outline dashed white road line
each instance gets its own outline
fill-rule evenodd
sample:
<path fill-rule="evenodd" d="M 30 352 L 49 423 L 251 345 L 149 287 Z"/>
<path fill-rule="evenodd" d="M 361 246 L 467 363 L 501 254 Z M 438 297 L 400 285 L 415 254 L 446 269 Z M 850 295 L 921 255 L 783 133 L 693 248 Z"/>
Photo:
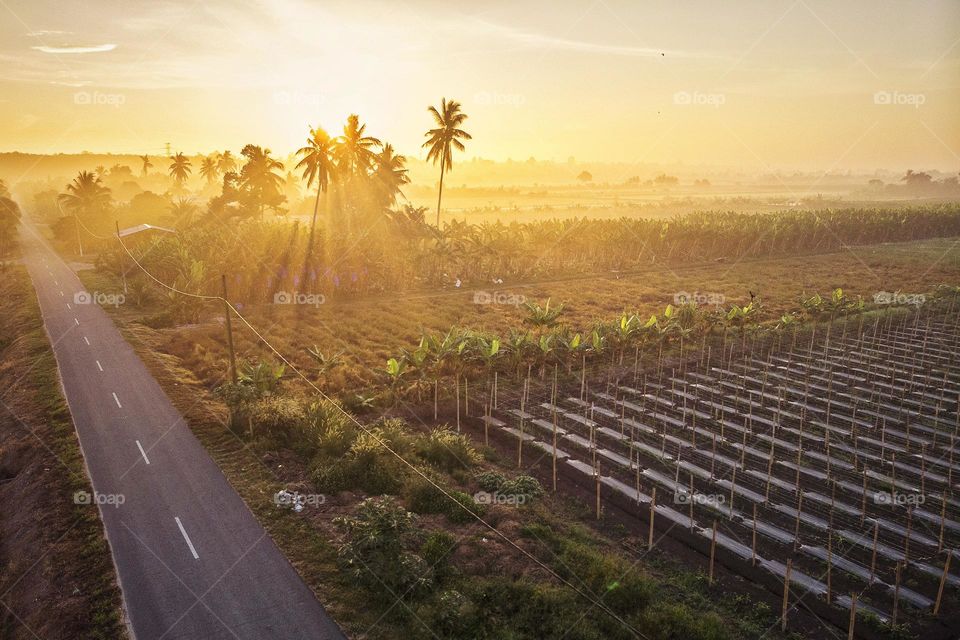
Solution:
<path fill-rule="evenodd" d="M 68 310 L 72 310 L 72 305 L 71 307 L 70 303 L 66 303 L 66 307 L 67 305 Z"/>
<path fill-rule="evenodd" d="M 90 343 L 87 337 L 85 336 L 82 338 L 89 347 Z"/>
<path fill-rule="evenodd" d="M 79 321 L 75 316 L 74 321 L 75 319 L 75 323 L 78 327 L 80 325 Z"/>
<path fill-rule="evenodd" d="M 180 531 L 187 544 L 194 559 L 200 559 L 196 551 L 179 518 L 180 517 L 175 517 L 175 520 Z"/>
<path fill-rule="evenodd" d="M 122 406 L 120 402 L 116 393 L 114 392 L 112 392 L 113 397 L 118 407 L 118 408 L 122 408 Z"/>
<path fill-rule="evenodd" d="M 103 372 L 104 370 L 99 360 L 96 360 L 96 364 L 98 368 L 99 371 Z"/>
<path fill-rule="evenodd" d="M 143 459 L 144 459 L 146 464 L 149 466 L 150 462 L 145 451 L 142 446 L 139 440 L 135 440 L 136 444 L 142 455 Z"/>
<path fill-rule="evenodd" d="M 54 281 L 55 286 L 59 286 L 59 282 L 55 280 Z"/>
<path fill-rule="evenodd" d="M 64 294 L 62 290 L 60 292 L 59 290 L 59 294 L 62 298 L 64 295 Z"/>

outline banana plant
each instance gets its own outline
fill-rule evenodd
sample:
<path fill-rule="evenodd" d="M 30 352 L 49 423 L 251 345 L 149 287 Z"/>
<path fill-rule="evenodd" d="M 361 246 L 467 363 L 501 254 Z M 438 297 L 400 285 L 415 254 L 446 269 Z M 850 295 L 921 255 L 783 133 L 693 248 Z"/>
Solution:
<path fill-rule="evenodd" d="M 564 308 L 564 304 L 551 308 L 551 300 L 549 297 L 544 306 L 534 302 L 524 302 L 528 315 L 524 322 L 538 328 L 551 328 L 556 326 L 559 322 L 559 318 Z"/>
<path fill-rule="evenodd" d="M 334 368 L 343 364 L 343 361 L 341 357 L 344 352 L 340 351 L 330 356 L 326 356 L 316 344 L 311 347 L 306 348 L 307 354 L 316 362 L 317 366 L 318 375 L 322 376 Z"/>
<path fill-rule="evenodd" d="M 394 403 L 399 399 L 399 390 L 403 380 L 408 370 L 406 361 L 401 357 L 400 359 L 396 358 L 389 358 L 386 363 L 386 367 L 385 372 L 388 376 Z"/>
<path fill-rule="evenodd" d="M 238 381 L 242 384 L 249 385 L 256 389 L 259 394 L 264 395 L 269 395 L 275 393 L 278 389 L 283 376 L 285 372 L 285 365 L 274 366 L 267 362 L 261 361 L 254 365 L 247 362 L 243 363 L 238 374 Z"/>

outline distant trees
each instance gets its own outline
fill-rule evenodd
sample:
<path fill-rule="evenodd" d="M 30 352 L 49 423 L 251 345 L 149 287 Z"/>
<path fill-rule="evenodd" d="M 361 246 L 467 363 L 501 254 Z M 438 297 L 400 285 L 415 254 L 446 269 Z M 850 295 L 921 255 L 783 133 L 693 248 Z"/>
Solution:
<path fill-rule="evenodd" d="M 199 174 L 206 180 L 207 184 L 211 184 L 217 181 L 219 175 L 218 158 L 215 156 L 207 156 L 202 159 Z"/>
<path fill-rule="evenodd" d="M 471 140 L 472 136 L 460 128 L 468 117 L 461 110 L 461 106 L 459 102 L 442 98 L 440 107 L 429 106 L 428 111 L 433 117 L 437 127 L 428 131 L 424 135 L 429 139 L 421 146 L 428 149 L 427 162 L 440 163 L 440 178 L 438 194 L 437 217 L 437 227 L 440 228 L 440 217 L 444 174 L 452 169 L 453 161 L 453 150 L 462 151 L 466 150 L 462 140 Z"/>
<path fill-rule="evenodd" d="M 248 144 L 241 150 L 241 155 L 246 158 L 246 162 L 240 171 L 239 176 L 242 200 L 248 209 L 255 210 L 258 215 L 262 215 L 267 208 L 277 211 L 286 199 L 282 192 L 284 181 L 283 176 L 276 172 L 283 169 L 283 163 L 270 156 L 272 151 L 253 144 Z"/>
<path fill-rule="evenodd" d="M 660 174 L 654 178 L 654 184 L 658 186 L 673 186 L 677 185 L 679 181 L 677 177 L 665 174 Z"/>
<path fill-rule="evenodd" d="M 19 206 L 10 196 L 9 190 L 4 182 L 0 179 L 0 256 L 5 256 L 13 244 L 12 239 L 21 217 L 21 212 Z"/>
<path fill-rule="evenodd" d="M 73 181 L 66 186 L 66 191 L 58 195 L 58 203 L 74 214 L 75 223 L 79 253 L 83 255 L 82 244 L 80 237 L 80 215 L 89 218 L 106 211 L 111 205 L 111 191 L 104 186 L 99 175 L 86 171 L 81 171 Z"/>
<path fill-rule="evenodd" d="M 584 183 L 588 183 L 593 181 L 593 177 L 591 173 L 585 170 L 577 175 L 577 180 Z"/>
<path fill-rule="evenodd" d="M 149 155 L 144 155 L 140 157 L 142 165 L 142 175 L 145 176 L 148 174 L 148 170 L 154 166 L 151 160 Z"/>

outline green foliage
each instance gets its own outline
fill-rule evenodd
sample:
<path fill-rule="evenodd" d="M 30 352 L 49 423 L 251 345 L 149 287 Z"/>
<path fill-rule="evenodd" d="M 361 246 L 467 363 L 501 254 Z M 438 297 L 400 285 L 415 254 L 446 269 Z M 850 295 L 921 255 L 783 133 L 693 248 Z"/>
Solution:
<path fill-rule="evenodd" d="M 432 584 L 431 572 L 422 558 L 408 549 L 416 534 L 415 527 L 416 517 L 390 497 L 367 498 L 358 507 L 354 516 L 336 518 L 334 522 L 344 533 L 346 540 L 338 549 L 338 556 L 343 567 L 351 576 L 371 590 L 385 593 L 408 592 L 418 594 L 428 591 Z"/>
<path fill-rule="evenodd" d="M 422 458 L 435 467 L 448 473 L 458 469 L 467 469 L 479 463 L 480 457 L 465 434 L 457 434 L 448 427 L 440 427 L 435 429 L 425 438 L 420 438 L 417 443 L 417 451 Z"/>
<path fill-rule="evenodd" d="M 497 491 L 502 494 L 519 497 L 522 496 L 527 499 L 531 499 L 543 495 L 544 491 L 541 485 L 537 479 L 531 476 L 525 475 L 521 475 L 511 480 L 507 480 L 500 484 Z"/>
<path fill-rule="evenodd" d="M 491 493 L 501 490 L 500 488 L 506 480 L 506 478 L 502 473 L 492 470 L 479 473 L 476 478 L 481 490 Z"/>

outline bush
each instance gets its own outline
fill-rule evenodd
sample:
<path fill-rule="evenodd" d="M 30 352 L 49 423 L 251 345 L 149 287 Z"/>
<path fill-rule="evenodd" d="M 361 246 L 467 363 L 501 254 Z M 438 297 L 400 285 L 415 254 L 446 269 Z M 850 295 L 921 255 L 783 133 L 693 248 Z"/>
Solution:
<path fill-rule="evenodd" d="M 426 562 L 432 569 L 437 580 L 441 580 L 449 576 L 451 572 L 450 557 L 457 545 L 456 539 L 451 535 L 443 531 L 435 531 L 429 535 L 420 548 L 420 554 Z"/>
<path fill-rule="evenodd" d="M 347 541 L 338 548 L 338 556 L 343 567 L 356 579 L 374 591 L 422 593 L 430 588 L 432 581 L 429 568 L 421 557 L 406 550 L 416 533 L 416 516 L 407 511 L 391 497 L 367 498 L 359 505 L 355 517 L 338 517 L 333 521 L 344 531 Z"/>
<path fill-rule="evenodd" d="M 307 420 L 307 415 L 299 401 L 293 398 L 278 396 L 270 396 L 257 401 L 250 407 L 250 416 L 253 422 L 254 436 L 263 438 L 277 446 L 289 446 L 294 439 L 295 434 L 302 432 Z"/>
<path fill-rule="evenodd" d="M 541 496 L 544 492 L 538 480 L 532 476 L 520 475 L 514 479 L 503 482 L 498 489 L 499 493 L 518 497 L 521 496 L 530 499 Z"/>
<path fill-rule="evenodd" d="M 411 478 L 404 488 L 404 496 L 407 500 L 410 509 L 416 513 L 423 514 L 443 514 L 453 523 L 463 523 L 472 521 L 475 517 L 470 513 L 481 514 L 483 506 L 476 504 L 472 496 L 457 490 L 447 490 L 448 495 L 423 478 L 417 476 Z"/>
<path fill-rule="evenodd" d="M 419 438 L 417 444 L 418 453 L 426 461 L 441 470 L 449 473 L 457 469 L 469 468 L 479 463 L 480 457 L 464 434 L 456 434 L 447 427 L 440 427 L 432 431 L 428 436 Z"/>
<path fill-rule="evenodd" d="M 506 477 L 501 473 L 496 471 L 490 470 L 481 473 L 477 475 L 476 479 L 481 490 L 491 493 L 498 492 L 503 483 L 506 481 Z"/>

